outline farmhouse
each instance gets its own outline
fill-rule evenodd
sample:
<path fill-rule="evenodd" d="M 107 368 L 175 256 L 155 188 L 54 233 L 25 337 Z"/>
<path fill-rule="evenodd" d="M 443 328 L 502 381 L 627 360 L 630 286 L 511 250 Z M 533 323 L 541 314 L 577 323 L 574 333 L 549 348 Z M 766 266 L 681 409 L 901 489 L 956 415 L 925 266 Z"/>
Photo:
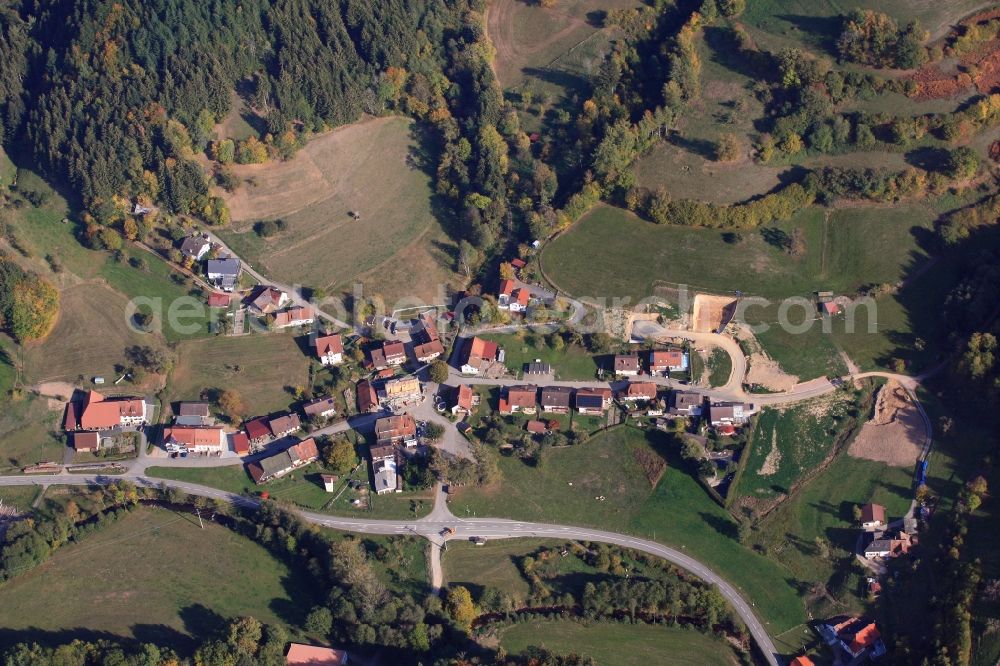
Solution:
<path fill-rule="evenodd" d="M 297 414 L 283 414 L 270 419 L 267 423 L 273 437 L 278 438 L 285 436 L 300 429 L 302 425 Z"/>
<path fill-rule="evenodd" d="M 504 310 L 509 310 L 513 312 L 522 312 L 526 311 L 530 300 L 530 293 L 528 289 L 523 287 L 516 287 L 514 280 L 508 279 L 504 279 L 501 283 L 497 299 L 498 308 Z"/>
<path fill-rule="evenodd" d="M 508 388 L 505 396 L 500 397 L 498 409 L 501 414 L 511 414 L 521 412 L 532 414 L 537 410 L 537 396 L 538 390 L 536 386 L 530 385 L 524 385 L 522 386 L 513 386 Z"/>
<path fill-rule="evenodd" d="M 174 425 L 167 427 L 163 430 L 162 439 L 165 448 L 169 451 L 184 450 L 190 453 L 215 453 L 220 454 L 227 449 L 227 437 L 222 427 L 195 427 Z"/>
<path fill-rule="evenodd" d="M 619 392 L 619 399 L 626 402 L 637 401 L 646 401 L 655 400 L 657 393 L 657 388 L 655 384 L 647 382 L 630 382 L 624 390 Z"/>
<path fill-rule="evenodd" d="M 597 415 L 601 414 L 610 406 L 612 395 L 610 388 L 583 388 L 577 390 L 575 394 L 575 402 L 578 413 L 587 414 Z"/>
<path fill-rule="evenodd" d="M 639 374 L 639 357 L 635 354 L 628 354 L 626 355 L 615 355 L 613 365 L 614 374 L 620 376 L 635 376 Z"/>
<path fill-rule="evenodd" d="M 340 364 L 343 360 L 343 351 L 344 351 L 342 339 L 338 333 L 333 335 L 317 336 L 314 342 L 314 346 L 315 352 L 321 363 L 325 366 Z"/>
<path fill-rule="evenodd" d="M 732 425 L 741 425 L 746 423 L 749 419 L 752 408 L 752 405 L 747 405 L 743 403 L 733 402 L 717 402 L 709 404 L 709 420 L 712 426 L 720 426 L 725 424 Z"/>
<path fill-rule="evenodd" d="M 296 643 L 291 643 L 286 654 L 286 666 L 347 666 L 349 654 L 343 650 Z"/>
<path fill-rule="evenodd" d="M 247 465 L 248 472 L 257 484 L 261 484 L 273 479 L 278 478 L 296 469 L 304 466 L 318 459 L 319 453 L 314 439 L 310 438 L 297 443 L 282 451 Z"/>
<path fill-rule="evenodd" d="M 412 416 L 406 414 L 402 415 L 396 415 L 376 420 L 375 431 L 378 446 L 395 445 L 402 444 L 406 446 L 415 446 L 417 442 L 415 421 Z"/>
<path fill-rule="evenodd" d="M 220 288 L 228 292 L 233 292 L 241 272 L 241 263 L 239 259 L 233 258 L 222 259 L 208 260 L 206 271 L 208 279 L 213 286 Z"/>
<path fill-rule="evenodd" d="M 572 393 L 572 389 L 568 387 L 557 386 L 543 388 L 541 392 L 541 406 L 543 412 L 558 413 L 568 413 L 570 409 Z"/>
<path fill-rule="evenodd" d="M 869 531 L 883 530 L 887 527 L 885 508 L 878 504 L 868 503 L 861 506 L 861 515 L 860 519 L 862 530 Z"/>
<path fill-rule="evenodd" d="M 199 261 L 211 250 L 211 243 L 203 236 L 190 236 L 183 241 L 180 246 L 180 250 L 183 256 L 190 258 L 195 261 Z"/>
<path fill-rule="evenodd" d="M 673 391 L 668 398 L 668 413 L 673 416 L 696 417 L 700 416 L 704 399 L 700 394 L 687 391 Z"/>
<path fill-rule="evenodd" d="M 386 381 L 379 397 L 380 401 L 391 407 L 396 407 L 418 402 L 422 399 L 422 393 L 420 383 L 418 378 L 414 376 L 407 376 Z"/>
<path fill-rule="evenodd" d="M 302 407 L 302 411 L 306 418 L 328 418 L 336 415 L 336 405 L 334 399 L 330 396 L 326 396 L 317 398 L 306 403 Z"/>
<path fill-rule="evenodd" d="M 271 431 L 269 426 L 267 417 L 259 417 L 245 423 L 245 430 L 250 441 L 255 444 L 259 444 L 271 438 Z"/>
<path fill-rule="evenodd" d="M 649 352 L 649 357 L 648 361 L 650 374 L 664 374 L 686 370 L 688 366 L 687 355 L 681 350 L 671 349 L 669 350 L 654 350 Z"/>
<path fill-rule="evenodd" d="M 261 286 L 250 299 L 248 304 L 251 310 L 261 315 L 267 315 L 275 313 L 285 307 L 290 301 L 288 294 L 274 287 L 268 286 Z"/>
<path fill-rule="evenodd" d="M 135 427 L 148 424 L 149 408 L 144 398 L 124 397 L 109 398 L 96 391 L 89 391 L 81 402 L 73 401 L 67 404 L 64 425 L 65 431 L 88 430 L 107 430 L 124 427 Z"/>
<path fill-rule="evenodd" d="M 379 408 L 379 400 L 375 389 L 369 380 L 363 380 L 357 383 L 357 401 L 358 411 L 362 413 L 369 413 L 375 411 Z"/>
<path fill-rule="evenodd" d="M 819 626 L 819 632 L 828 645 L 843 652 L 847 661 L 864 656 L 877 658 L 885 654 L 886 650 L 880 634 L 874 622 L 866 618 L 854 616 L 840 616 L 824 623 Z"/>
<path fill-rule="evenodd" d="M 456 415 L 460 413 L 471 414 L 474 402 L 474 393 L 471 387 L 463 384 L 458 386 L 455 390 L 455 401 L 451 409 L 452 413 Z"/>
<path fill-rule="evenodd" d="M 890 558 L 894 558 L 908 553 L 914 542 L 913 537 L 909 534 L 903 531 L 892 534 L 880 532 L 874 532 L 872 541 L 865 547 L 864 554 L 867 559 Z"/>
<path fill-rule="evenodd" d="M 277 313 L 274 317 L 274 328 L 279 329 L 301 326 L 311 324 L 315 321 L 315 312 L 311 307 L 305 306 L 296 306 Z"/>
<path fill-rule="evenodd" d="M 398 475 L 399 455 L 397 448 L 392 445 L 384 445 L 370 448 L 372 473 L 375 483 L 376 494 L 384 494 L 392 492 L 402 492 L 402 477 Z"/>
<path fill-rule="evenodd" d="M 97 452 L 100 447 L 101 438 L 99 432 L 72 432 L 70 436 L 71 445 L 76 452 Z"/>
<path fill-rule="evenodd" d="M 502 350 L 499 350 L 497 344 L 477 337 L 474 337 L 466 343 L 462 353 L 460 369 L 463 374 L 476 375 L 490 363 L 498 359 L 498 354 L 502 354 Z"/>

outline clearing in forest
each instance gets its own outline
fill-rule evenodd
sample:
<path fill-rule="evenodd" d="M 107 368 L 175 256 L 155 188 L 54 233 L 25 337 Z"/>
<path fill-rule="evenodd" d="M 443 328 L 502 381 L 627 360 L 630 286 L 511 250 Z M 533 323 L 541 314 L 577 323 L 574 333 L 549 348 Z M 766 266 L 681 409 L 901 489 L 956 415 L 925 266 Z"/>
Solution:
<path fill-rule="evenodd" d="M 428 300 L 437 296 L 436 284 L 453 282 L 455 277 L 450 269 L 452 246 L 432 214 L 430 177 L 421 169 L 413 123 L 405 118 L 386 116 L 345 126 L 313 139 L 290 160 L 259 165 L 237 165 L 233 169 L 243 183 L 237 191 L 225 196 L 235 222 L 231 230 L 222 234 L 234 250 L 262 272 L 284 282 L 329 290 L 349 287 L 357 280 L 391 300 L 412 294 Z M 286 228 L 265 239 L 254 232 L 255 221 L 283 219 Z M 403 261 L 408 270 L 401 272 L 393 268 Z"/>

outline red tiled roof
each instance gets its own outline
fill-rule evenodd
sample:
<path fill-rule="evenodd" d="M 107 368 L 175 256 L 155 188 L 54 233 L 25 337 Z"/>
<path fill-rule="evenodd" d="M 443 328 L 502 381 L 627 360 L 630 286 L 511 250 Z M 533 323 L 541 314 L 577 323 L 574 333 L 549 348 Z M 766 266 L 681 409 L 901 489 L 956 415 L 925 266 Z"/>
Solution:
<path fill-rule="evenodd" d="M 880 633 L 874 623 L 869 623 L 854 635 L 854 637 L 850 644 L 851 651 L 856 653 L 874 644 L 880 637 Z"/>
<path fill-rule="evenodd" d="M 234 452 L 238 455 L 246 455 L 250 450 L 248 435 L 242 432 L 236 432 L 232 437 L 232 443 Z"/>
<path fill-rule="evenodd" d="M 528 432 L 535 433 L 543 433 L 548 431 L 548 427 L 546 423 L 542 421 L 538 420 L 531 420 L 526 423 L 526 428 Z"/>
<path fill-rule="evenodd" d="M 341 336 L 338 333 L 333 335 L 321 336 L 316 338 L 314 345 L 317 355 L 321 357 L 328 355 L 330 353 L 338 354 L 343 353 L 343 345 Z"/>
<path fill-rule="evenodd" d="M 106 429 L 121 425 L 121 419 L 125 417 L 138 417 L 142 415 L 144 408 L 144 400 L 135 398 L 108 398 L 95 391 L 89 391 L 79 419 L 81 429 L 98 430 Z"/>
<path fill-rule="evenodd" d="M 520 288 L 514 291 L 514 297 L 516 301 L 523 306 L 527 306 L 529 302 L 530 298 L 530 292 L 526 289 Z"/>
<path fill-rule="evenodd" d="M 655 350 L 650 353 L 650 366 L 654 369 L 665 369 L 669 367 L 681 366 L 683 363 L 683 352 L 679 350 Z"/>
<path fill-rule="evenodd" d="M 297 414 L 286 414 L 274 418 L 267 422 L 272 434 L 277 437 L 281 434 L 299 429 L 301 425 L 300 420 Z"/>
<path fill-rule="evenodd" d="M 387 360 L 391 358 L 405 357 L 405 347 L 403 343 L 399 341 L 386 341 L 382 347 L 383 352 Z"/>
<path fill-rule="evenodd" d="M 416 424 L 414 418 L 407 414 L 402 415 L 396 415 L 376 420 L 375 431 L 377 440 L 380 441 L 387 439 L 396 439 L 416 435 Z"/>
<path fill-rule="evenodd" d="M 869 503 L 863 505 L 861 509 L 861 522 L 866 523 L 875 522 L 886 523 L 886 518 L 885 509 L 883 505 Z"/>
<path fill-rule="evenodd" d="M 473 392 L 470 386 L 466 385 L 459 385 L 457 393 L 457 398 L 456 402 L 458 407 L 471 411 L 472 407 Z"/>
<path fill-rule="evenodd" d="M 533 386 L 516 386 L 508 388 L 506 399 L 509 405 L 520 407 L 534 407 L 537 403 L 537 387 Z"/>
<path fill-rule="evenodd" d="M 95 450 L 99 448 L 100 438 L 98 432 L 78 432 L 71 435 L 73 447 L 76 451 L 85 450 Z"/>
<path fill-rule="evenodd" d="M 509 296 L 513 293 L 515 286 L 515 282 L 510 279 L 506 279 L 501 282 L 499 291 L 499 295 Z"/>
<path fill-rule="evenodd" d="M 376 392 L 370 382 L 366 380 L 362 380 L 357 385 L 357 399 L 359 411 L 363 412 L 367 412 L 378 406 L 378 400 Z"/>
<path fill-rule="evenodd" d="M 790 662 L 790 666 L 814 666 L 814 662 L 808 657 L 803 655 L 795 658 Z"/>
<path fill-rule="evenodd" d="M 229 294 L 212 292 L 208 298 L 208 303 L 209 307 L 226 307 L 230 305 L 231 297 Z"/>
<path fill-rule="evenodd" d="M 655 398 L 657 392 L 655 384 L 647 382 L 634 382 L 629 383 L 624 393 L 626 397 L 645 398 L 650 399 Z"/>
<path fill-rule="evenodd" d="M 444 350 L 442 343 L 438 340 L 434 340 L 424 344 L 416 345 L 414 348 L 414 356 L 419 360 L 435 355 L 443 354 Z"/>
<path fill-rule="evenodd" d="M 347 652 L 343 650 L 295 643 L 291 643 L 286 656 L 286 666 L 341 666 L 347 663 Z"/>
<path fill-rule="evenodd" d="M 245 429 L 247 434 L 251 440 L 258 440 L 270 436 L 270 430 L 268 425 L 268 421 L 266 417 L 260 417 L 245 423 Z"/>
<path fill-rule="evenodd" d="M 524 268 L 526 265 L 525 261 L 519 258 L 515 258 L 510 261 L 511 264 L 514 268 L 519 269 Z"/>
<path fill-rule="evenodd" d="M 218 427 L 206 427 L 173 426 L 163 429 L 163 441 L 168 443 L 172 442 L 190 449 L 200 446 L 219 447 L 224 440 L 223 429 Z"/>
<path fill-rule="evenodd" d="M 496 358 L 498 347 L 495 342 L 488 341 L 478 337 L 474 337 L 467 344 L 464 351 L 464 363 L 477 368 L 481 367 L 484 360 L 492 361 Z"/>
<path fill-rule="evenodd" d="M 295 322 L 311 320 L 315 320 L 315 313 L 311 307 L 296 306 L 275 314 L 275 327 L 280 328 L 290 326 Z"/>

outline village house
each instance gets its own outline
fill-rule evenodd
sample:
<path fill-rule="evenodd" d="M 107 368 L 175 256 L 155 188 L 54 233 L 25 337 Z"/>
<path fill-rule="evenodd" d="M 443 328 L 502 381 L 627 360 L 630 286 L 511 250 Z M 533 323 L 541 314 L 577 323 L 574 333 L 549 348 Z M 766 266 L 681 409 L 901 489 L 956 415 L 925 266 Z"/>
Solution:
<path fill-rule="evenodd" d="M 875 531 L 884 530 L 887 526 L 885 509 L 883 505 L 867 503 L 861 506 L 861 515 L 860 520 L 862 529 L 866 531 Z"/>
<path fill-rule="evenodd" d="M 101 437 L 99 433 L 91 431 L 92 432 L 73 432 L 69 433 L 70 442 L 73 449 L 77 452 L 85 452 L 96 453 L 100 450 Z"/>
<path fill-rule="evenodd" d="M 275 314 L 273 324 L 275 329 L 281 329 L 308 325 L 314 323 L 315 319 L 315 311 L 309 306 L 295 306 Z"/>
<path fill-rule="evenodd" d="M 614 355 L 613 367 L 614 374 L 618 376 L 638 376 L 640 367 L 638 355 L 634 354 L 627 354 L 625 355 Z"/>
<path fill-rule="evenodd" d="M 287 413 L 271 418 L 268 422 L 268 426 L 271 433 L 274 438 L 278 438 L 286 436 L 300 429 L 301 423 L 298 415 L 293 413 Z"/>
<path fill-rule="evenodd" d="M 487 341 L 478 337 L 474 337 L 465 343 L 461 358 L 460 370 L 463 374 L 478 375 L 484 368 L 497 359 L 502 352 L 495 342 Z"/>
<path fill-rule="evenodd" d="M 233 292 L 237 283 L 241 272 L 241 263 L 239 259 L 233 258 L 226 258 L 224 259 L 212 259 L 208 260 L 206 270 L 207 277 L 210 283 L 215 287 L 220 288 L 227 292 Z"/>
<path fill-rule="evenodd" d="M 572 389 L 568 387 L 556 386 L 552 387 L 544 387 L 541 391 L 541 407 L 543 412 L 566 414 L 570 411 L 572 394 Z"/>
<path fill-rule="evenodd" d="M 655 399 L 657 394 L 657 388 L 655 384 L 648 382 L 630 382 L 625 389 L 619 392 L 618 396 L 623 402 L 650 401 Z"/>
<path fill-rule="evenodd" d="M 718 426 L 727 425 L 736 426 L 745 424 L 749 419 L 752 409 L 752 405 L 735 402 L 715 402 L 709 404 L 709 421 L 712 426 Z"/>
<path fill-rule="evenodd" d="M 532 385 L 510 386 L 499 400 L 498 411 L 502 414 L 511 414 L 521 412 L 531 414 L 535 413 L 537 408 L 537 396 L 538 390 L 536 386 Z"/>
<path fill-rule="evenodd" d="M 316 354 L 322 365 L 326 366 L 342 364 L 344 349 L 342 339 L 339 334 L 317 336 L 314 342 L 314 349 Z"/>
<path fill-rule="evenodd" d="M 698 417 L 701 415 L 704 398 L 698 393 L 687 391 L 673 391 L 668 398 L 668 414 L 672 416 L 691 417 Z"/>
<path fill-rule="evenodd" d="M 498 308 L 504 310 L 508 310 L 512 312 L 526 312 L 530 301 L 530 292 L 527 288 L 521 287 L 516 287 L 514 280 L 507 279 L 501 282 L 500 288 L 497 299 Z"/>
<path fill-rule="evenodd" d="M 107 397 L 96 391 L 89 391 L 82 401 L 71 401 L 67 405 L 64 421 L 64 431 L 89 430 L 101 431 L 127 427 L 136 427 L 148 424 L 150 409 L 144 398 L 130 397 Z"/>
<path fill-rule="evenodd" d="M 208 295 L 207 301 L 209 308 L 228 308 L 232 301 L 232 296 L 229 294 L 217 292 L 213 292 Z"/>
<path fill-rule="evenodd" d="M 318 459 L 319 455 L 316 443 L 312 437 L 295 444 L 284 450 L 251 463 L 247 467 L 249 474 L 258 485 L 276 478 L 279 478 L 294 470 L 304 466 Z"/>
<path fill-rule="evenodd" d="M 815 666 L 814 662 L 806 655 L 801 655 L 794 658 L 789 662 L 789 666 Z"/>
<path fill-rule="evenodd" d="M 178 406 L 177 414 L 174 421 L 175 425 L 190 426 L 207 426 L 214 425 L 215 419 L 212 417 L 209 404 L 205 402 L 180 402 Z"/>
<path fill-rule="evenodd" d="M 376 439 L 379 446 L 403 444 L 408 447 L 417 445 L 416 423 L 412 415 L 404 414 L 378 419 L 375 426 Z"/>
<path fill-rule="evenodd" d="M 903 531 L 899 531 L 894 533 L 874 532 L 872 541 L 866 546 L 864 552 L 865 558 L 871 560 L 884 558 L 891 559 L 907 554 L 914 543 L 913 536 Z"/>
<path fill-rule="evenodd" d="M 276 313 L 283 308 L 290 302 L 290 298 L 288 294 L 274 287 L 268 286 L 261 286 L 255 292 L 248 302 L 251 311 L 261 315 L 267 315 Z"/>
<path fill-rule="evenodd" d="M 652 375 L 664 375 L 670 372 L 678 372 L 687 370 L 688 366 L 687 355 L 682 350 L 672 349 L 667 350 L 654 350 L 649 352 L 649 360 L 648 358 L 649 372 Z"/>
<path fill-rule="evenodd" d="M 444 346 L 440 339 L 434 319 L 430 313 L 425 313 L 420 315 L 411 328 L 410 335 L 414 343 L 413 354 L 418 363 L 429 363 L 444 354 Z"/>
<path fill-rule="evenodd" d="M 532 378 L 546 377 L 552 374 L 552 369 L 550 365 L 541 361 L 540 359 L 536 359 L 527 364 L 525 370 L 525 379 Z"/>
<path fill-rule="evenodd" d="M 180 251 L 183 256 L 190 258 L 195 261 L 200 261 L 211 249 L 211 242 L 203 236 L 189 236 L 180 244 Z"/>
<path fill-rule="evenodd" d="M 375 483 L 375 490 L 377 494 L 383 494 L 402 491 L 402 478 L 398 472 L 400 459 L 397 447 L 393 445 L 381 445 L 370 448 L 372 473 Z"/>
<path fill-rule="evenodd" d="M 514 258 L 509 262 L 514 269 L 518 272 L 526 266 L 526 262 L 522 259 L 518 258 Z"/>
<path fill-rule="evenodd" d="M 528 432 L 534 434 L 543 434 L 549 431 L 548 425 L 546 422 L 539 420 L 530 420 L 526 422 L 525 427 Z"/>
<path fill-rule="evenodd" d="M 443 343 L 439 340 L 435 340 L 430 342 L 418 344 L 413 347 L 414 356 L 417 362 L 425 364 L 430 362 L 440 357 L 444 352 L 444 348 Z"/>
<path fill-rule="evenodd" d="M 250 453 L 250 441 L 248 435 L 244 432 L 235 432 L 230 437 L 231 449 L 239 456 L 244 456 Z"/>
<path fill-rule="evenodd" d="M 209 453 L 220 454 L 227 449 L 227 437 L 225 431 L 220 427 L 198 427 L 173 425 L 163 428 L 162 441 L 165 449 L 169 451 L 183 450 L 189 453 Z"/>
<path fill-rule="evenodd" d="M 334 400 L 331 396 L 324 396 L 312 400 L 306 403 L 302 407 L 303 413 L 307 419 L 313 419 L 318 418 L 322 419 L 329 418 L 336 415 L 336 404 Z"/>
<path fill-rule="evenodd" d="M 454 395 L 454 403 L 451 409 L 453 416 L 462 413 L 467 415 L 472 413 L 474 402 L 475 393 L 470 386 L 462 384 L 455 388 Z"/>
<path fill-rule="evenodd" d="M 577 410 L 580 414 L 598 415 L 603 414 L 610 405 L 612 397 L 612 391 L 608 388 L 583 388 L 577 390 L 575 394 L 575 402 Z"/>
<path fill-rule="evenodd" d="M 886 650 L 880 634 L 874 622 L 866 618 L 840 616 L 819 625 L 819 632 L 827 644 L 836 650 L 841 650 L 847 662 L 865 656 L 873 658 L 877 658 L 885 654 Z"/>
<path fill-rule="evenodd" d="M 419 402 L 423 396 L 419 380 L 416 376 L 407 376 L 398 378 L 387 380 L 378 396 L 380 402 L 389 407 L 394 408 Z"/>
<path fill-rule="evenodd" d="M 251 443 L 255 444 L 259 444 L 263 443 L 271 438 L 271 431 L 268 422 L 268 417 L 259 417 L 245 422 L 245 431 Z"/>
<path fill-rule="evenodd" d="M 405 346 L 402 342 L 393 340 L 383 342 L 381 346 L 371 349 L 369 353 L 373 368 L 380 371 L 399 366 L 404 364 L 406 360 Z"/>
<path fill-rule="evenodd" d="M 359 413 L 370 413 L 379 410 L 379 402 L 376 390 L 369 380 L 362 380 L 357 383 L 356 392 L 357 405 Z"/>
<path fill-rule="evenodd" d="M 286 666 L 347 666 L 349 657 L 348 652 L 342 650 L 296 643 L 291 643 L 286 654 Z"/>

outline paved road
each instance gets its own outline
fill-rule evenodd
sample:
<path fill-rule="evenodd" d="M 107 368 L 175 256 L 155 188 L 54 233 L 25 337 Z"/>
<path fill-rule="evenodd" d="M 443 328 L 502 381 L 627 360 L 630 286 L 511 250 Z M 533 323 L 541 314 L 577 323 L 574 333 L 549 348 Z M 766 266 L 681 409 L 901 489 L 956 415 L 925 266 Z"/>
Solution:
<path fill-rule="evenodd" d="M 777 651 L 766 629 L 757 617 L 753 609 L 735 588 L 710 568 L 683 552 L 652 541 L 605 531 L 579 527 L 488 518 L 458 519 L 448 510 L 443 491 L 439 485 L 434 508 L 428 516 L 415 521 L 342 518 L 309 511 L 299 512 L 303 519 L 314 524 L 338 530 L 383 535 L 414 535 L 423 537 L 431 541 L 432 586 L 440 588 L 443 578 L 440 563 L 440 548 L 445 540 L 467 540 L 477 537 L 492 539 L 535 537 L 601 542 L 638 550 L 665 559 L 716 586 L 746 625 L 754 641 L 765 655 L 769 664 L 776 666 L 780 663 Z M 118 479 L 126 479 L 140 486 L 176 488 L 189 494 L 217 499 L 248 508 L 256 508 L 260 503 L 255 499 L 192 483 L 152 478 L 130 472 L 119 476 L 66 474 L 37 476 L 0 476 L 0 486 L 51 485 L 107 485 Z M 455 531 L 444 538 L 442 534 L 446 527 Z"/>

